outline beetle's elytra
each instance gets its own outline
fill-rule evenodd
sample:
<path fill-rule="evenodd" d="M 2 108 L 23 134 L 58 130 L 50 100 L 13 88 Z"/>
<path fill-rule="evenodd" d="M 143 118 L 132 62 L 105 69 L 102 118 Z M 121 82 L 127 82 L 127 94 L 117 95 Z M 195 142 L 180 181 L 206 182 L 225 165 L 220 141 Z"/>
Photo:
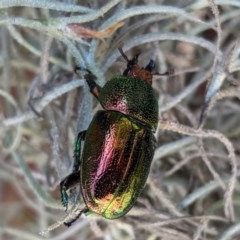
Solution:
<path fill-rule="evenodd" d="M 114 77 L 101 88 L 95 81 L 96 77 L 89 71 L 85 74 L 85 78 L 93 95 L 97 98 L 104 110 L 98 111 L 93 118 L 88 129 L 78 134 L 77 140 L 75 146 L 75 160 L 72 173 L 63 180 L 60 185 L 61 196 L 63 205 L 67 208 L 68 202 L 67 190 L 80 183 L 82 195 L 86 206 L 75 219 L 65 224 L 68 226 L 78 218 L 83 211 L 86 214 L 96 213 L 108 219 L 115 219 L 123 216 L 131 209 L 138 197 L 142 191 L 147 179 L 155 149 L 155 138 L 153 134 L 157 127 L 158 119 L 158 103 L 154 92 L 151 85 L 153 76 L 152 72 L 155 66 L 154 60 L 150 60 L 149 64 L 144 69 L 138 66 L 138 54 L 129 60 L 123 52 L 121 48 L 118 49 L 127 62 L 127 67 L 122 76 L 118 76 Z M 85 141 L 83 149 L 81 143 Z"/>

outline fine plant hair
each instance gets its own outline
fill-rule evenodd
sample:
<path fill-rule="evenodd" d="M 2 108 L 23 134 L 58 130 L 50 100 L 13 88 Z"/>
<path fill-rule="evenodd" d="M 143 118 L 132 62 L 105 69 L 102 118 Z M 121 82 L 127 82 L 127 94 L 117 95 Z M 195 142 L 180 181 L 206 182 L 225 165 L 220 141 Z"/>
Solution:
<path fill-rule="evenodd" d="M 239 213 L 238 209 L 240 193 L 238 184 L 240 153 L 240 40 L 239 36 L 240 16 L 240 4 L 239 0 L 149 1 L 136 0 L 132 1 L 119 0 L 95 1 L 69 0 L 0 0 L 0 41 L 1 50 L 0 65 L 1 69 L 0 88 L 0 134 L 1 138 L 0 147 L 0 235 L 2 239 L 49 239 L 53 240 L 68 239 L 120 239 L 215 240 L 240 239 Z M 143 67 L 152 59 L 156 62 L 156 74 L 153 80 L 153 88 L 158 98 L 159 108 L 159 121 L 156 133 L 157 147 L 145 188 L 133 208 L 122 218 L 110 221 L 96 215 L 87 216 L 83 215 L 68 229 L 62 224 L 73 218 L 84 208 L 84 203 L 78 186 L 70 192 L 69 207 L 67 213 L 61 203 L 59 188 L 60 181 L 71 172 L 74 152 L 74 143 L 79 132 L 87 129 L 94 114 L 102 107 L 90 93 L 83 74 L 78 76 L 74 72 L 74 67 L 78 66 L 91 72 L 96 76 L 98 85 L 102 86 L 113 77 L 123 73 L 126 64 L 118 50 L 119 45 L 123 47 L 123 51 L 129 59 L 140 52 L 139 65 Z M 166 72 L 172 73 L 167 76 L 159 76 Z"/>

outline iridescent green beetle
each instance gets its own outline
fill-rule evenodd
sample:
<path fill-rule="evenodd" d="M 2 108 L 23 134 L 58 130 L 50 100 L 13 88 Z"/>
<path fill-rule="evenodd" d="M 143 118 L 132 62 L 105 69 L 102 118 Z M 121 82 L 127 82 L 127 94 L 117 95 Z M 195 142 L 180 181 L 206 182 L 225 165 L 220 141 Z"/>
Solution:
<path fill-rule="evenodd" d="M 69 227 L 83 212 L 87 215 L 92 213 L 96 213 L 108 219 L 115 219 L 123 216 L 131 209 L 142 191 L 146 182 L 156 146 L 156 141 L 153 134 L 157 128 L 158 120 L 158 102 L 151 85 L 152 81 L 153 71 L 155 64 L 152 59 L 144 69 L 138 66 L 138 54 L 129 60 L 123 52 L 121 48 L 118 48 L 121 54 L 127 62 L 127 67 L 122 76 L 116 76 L 109 81 L 101 88 L 95 81 L 96 77 L 89 71 L 85 74 L 85 78 L 93 95 L 97 98 L 104 110 L 98 111 L 93 118 L 88 129 L 79 133 L 75 146 L 75 161 L 72 173 L 63 180 L 60 185 L 61 196 L 63 205 L 67 208 L 68 204 L 68 199 L 67 190 L 80 183 L 82 195 L 86 206 L 72 221 L 65 223 Z M 82 141 L 85 141 L 84 146 L 82 151 Z"/>

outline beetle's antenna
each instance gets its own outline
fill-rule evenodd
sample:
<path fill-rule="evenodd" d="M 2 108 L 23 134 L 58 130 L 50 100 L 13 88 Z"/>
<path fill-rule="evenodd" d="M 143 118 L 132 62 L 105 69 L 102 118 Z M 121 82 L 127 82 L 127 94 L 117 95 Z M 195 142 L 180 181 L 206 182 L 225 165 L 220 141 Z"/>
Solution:
<path fill-rule="evenodd" d="M 137 65 L 138 62 L 138 58 L 141 53 L 142 52 L 138 52 L 134 57 L 132 60 L 134 60 Z"/>
<path fill-rule="evenodd" d="M 88 73 L 91 73 L 91 71 L 86 68 L 79 66 L 74 66 L 74 71 L 77 75 L 78 73 L 76 72 L 80 71 L 84 71 Z"/>
<path fill-rule="evenodd" d="M 118 49 L 123 58 L 127 61 L 125 62 L 129 62 L 129 60 L 125 53 L 123 51 L 122 46 L 119 46 Z"/>

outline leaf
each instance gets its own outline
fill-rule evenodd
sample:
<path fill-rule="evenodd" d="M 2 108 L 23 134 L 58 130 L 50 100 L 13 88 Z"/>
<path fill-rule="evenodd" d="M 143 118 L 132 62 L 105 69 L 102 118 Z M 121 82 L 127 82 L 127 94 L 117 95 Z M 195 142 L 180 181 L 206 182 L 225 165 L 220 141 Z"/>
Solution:
<path fill-rule="evenodd" d="M 67 26 L 73 33 L 81 38 L 94 38 L 103 40 L 105 38 L 109 37 L 119 28 L 124 25 L 124 22 L 117 22 L 119 23 L 115 23 L 102 30 L 98 31 L 92 30 L 88 28 L 86 28 L 81 25 L 76 23 L 68 24 Z"/>

